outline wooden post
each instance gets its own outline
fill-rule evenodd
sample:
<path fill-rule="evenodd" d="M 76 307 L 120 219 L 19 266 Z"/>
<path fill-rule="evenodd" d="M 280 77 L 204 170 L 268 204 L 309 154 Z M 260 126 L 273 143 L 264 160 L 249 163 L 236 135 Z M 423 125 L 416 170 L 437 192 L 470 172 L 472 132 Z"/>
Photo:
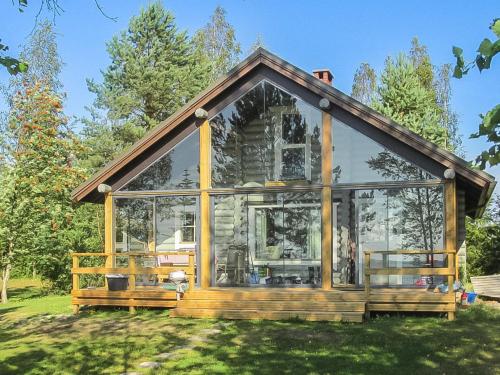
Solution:
<path fill-rule="evenodd" d="M 321 247 L 322 245 L 321 256 L 322 289 L 329 290 L 332 286 L 332 253 L 333 249 L 332 242 L 332 189 L 331 185 L 332 181 L 332 162 L 333 158 L 332 135 L 332 121 L 331 116 L 328 112 L 322 111 L 322 183 L 323 185 L 321 194 L 322 196 L 322 209 L 321 213 L 322 219 L 321 224 L 322 228 Z"/>
<path fill-rule="evenodd" d="M 76 291 L 80 289 L 79 280 L 80 275 L 77 273 L 73 273 L 72 276 L 72 291 Z M 75 255 L 72 255 L 72 268 L 73 268 L 75 272 L 79 267 L 79 257 Z M 73 312 L 75 315 L 79 313 L 79 309 L 80 305 L 76 304 L 74 305 L 73 306 Z"/>
<path fill-rule="evenodd" d="M 200 286 L 204 289 L 209 288 L 211 283 L 211 266 L 210 215 L 210 198 L 208 191 L 211 185 L 211 171 L 210 152 L 211 138 L 210 125 L 208 120 L 204 120 L 200 128 L 200 188 L 201 192 L 200 197 L 200 213 L 201 229 L 200 252 L 201 261 L 200 278 Z"/>
<path fill-rule="evenodd" d="M 190 272 L 189 277 L 189 290 L 193 290 L 194 289 L 195 281 L 195 270 L 194 253 L 190 253 L 189 256 L 189 268 Z"/>
<path fill-rule="evenodd" d="M 112 198 L 111 193 L 105 193 L 104 204 L 104 226 L 105 224 L 104 233 L 104 252 L 108 254 L 113 253 L 113 202 Z M 106 257 L 106 261 L 105 268 L 112 268 L 115 262 L 113 256 Z"/>
<path fill-rule="evenodd" d="M 366 307 L 365 314 L 365 318 L 368 319 L 370 318 L 370 312 L 368 306 L 370 298 L 370 289 L 371 285 L 370 276 L 370 261 L 371 261 L 369 252 L 366 252 L 363 254 L 364 258 L 364 278 L 365 300 Z"/>
<path fill-rule="evenodd" d="M 132 255 L 129 255 L 128 268 L 129 275 L 128 282 L 128 290 L 133 291 L 135 291 L 136 287 L 136 259 L 135 255 L 130 254 Z M 129 311 L 131 314 L 135 314 L 136 310 L 135 306 L 130 305 L 129 307 Z M 131 304 L 134 303 L 134 299 L 132 298 L 128 300 Z"/>
<path fill-rule="evenodd" d="M 458 281 L 458 267 L 456 267 L 455 260 L 457 249 L 457 205 L 456 182 L 455 180 L 448 180 L 445 184 L 445 229 L 445 250 L 452 252 L 448 256 L 448 267 L 450 271 L 455 267 L 454 275 L 448 275 L 448 285 L 449 293 L 454 295 L 453 287 L 454 279 Z M 448 319 L 452 321 L 455 317 L 455 311 L 450 311 L 448 314 Z"/>

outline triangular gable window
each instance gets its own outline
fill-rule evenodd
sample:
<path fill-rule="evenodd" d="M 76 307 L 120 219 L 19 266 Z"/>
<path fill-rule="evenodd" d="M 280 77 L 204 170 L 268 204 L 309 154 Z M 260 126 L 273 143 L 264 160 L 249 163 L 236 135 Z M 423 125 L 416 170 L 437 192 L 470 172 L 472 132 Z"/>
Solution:
<path fill-rule="evenodd" d="M 199 131 L 196 130 L 148 167 L 119 190 L 126 191 L 155 191 L 185 189 L 194 189 L 199 188 Z"/>
<path fill-rule="evenodd" d="M 334 118 L 332 135 L 334 148 L 333 157 L 333 183 L 359 183 L 380 182 L 403 181 L 418 181 L 431 179 L 435 179 L 436 177 L 371 139 L 367 136 L 338 120 Z"/>

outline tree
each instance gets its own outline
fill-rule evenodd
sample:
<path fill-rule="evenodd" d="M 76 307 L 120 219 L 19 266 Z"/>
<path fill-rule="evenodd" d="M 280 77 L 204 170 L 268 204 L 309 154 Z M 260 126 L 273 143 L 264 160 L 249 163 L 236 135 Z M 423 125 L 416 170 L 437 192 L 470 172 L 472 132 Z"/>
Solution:
<path fill-rule="evenodd" d="M 387 58 L 384 70 L 380 78 L 381 83 L 377 90 L 377 97 L 372 106 L 381 113 L 430 141 L 441 147 L 446 147 L 447 143 L 447 135 L 446 130 L 439 123 L 439 116 L 432 93 L 423 86 L 415 68 L 410 60 L 404 54 L 400 54 L 395 61 L 391 58 Z"/>
<path fill-rule="evenodd" d="M 361 64 L 355 73 L 352 88 L 351 96 L 362 103 L 366 105 L 371 105 L 372 101 L 373 101 L 377 83 L 377 77 L 375 71 L 367 62 Z"/>
<path fill-rule="evenodd" d="M 240 44 L 236 40 L 234 27 L 226 20 L 226 12 L 222 7 L 217 6 L 210 20 L 202 29 L 198 30 L 194 36 L 193 40 L 203 65 L 207 65 L 209 70 L 208 83 L 212 83 L 219 77 L 226 73 L 238 63 L 241 52 Z"/>
<path fill-rule="evenodd" d="M 263 38 L 262 34 L 258 33 L 256 38 L 255 40 L 252 44 L 250 48 L 249 53 L 253 53 L 254 52 L 258 49 L 261 48 L 265 48 L 264 38 Z"/>
<path fill-rule="evenodd" d="M 59 288 L 69 285 L 69 265 L 67 229 L 71 227 L 74 210 L 70 197 L 71 190 L 83 179 L 84 175 L 82 171 L 74 167 L 74 156 L 80 152 L 79 143 L 66 127 L 67 119 L 62 113 L 62 105 L 61 98 L 44 85 L 38 83 L 33 86 L 27 86 L 15 96 L 9 118 L 11 127 L 18 136 L 10 165 L 4 167 L 2 183 L 3 188 L 0 194 L 0 253 L 3 281 L 2 302 L 7 302 L 7 287 L 13 263 L 19 257 L 30 262 L 36 263 L 43 278 L 50 281 L 54 287 Z"/>
<path fill-rule="evenodd" d="M 413 75 L 417 77 L 421 87 L 420 92 L 428 91 L 428 103 L 437 114 L 436 127 L 439 129 L 444 129 L 446 133 L 445 142 L 440 145 L 446 149 L 459 154 L 463 154 L 461 137 L 458 131 L 458 117 L 451 107 L 451 102 L 450 73 L 451 67 L 447 64 L 440 66 L 433 65 L 426 46 L 421 44 L 418 38 L 414 37 L 411 42 L 411 46 L 409 52 L 402 55 L 414 69 Z M 354 78 L 352 90 L 352 96 L 366 105 L 375 106 L 375 102 L 380 102 L 380 98 L 376 96 L 382 83 L 377 81 L 377 74 L 368 63 L 363 63 L 357 70 Z M 403 122 L 401 125 L 406 126 Z"/>
<path fill-rule="evenodd" d="M 475 60 L 466 64 L 463 55 L 463 51 L 461 48 L 454 46 L 452 51 L 456 59 L 456 63 L 453 76 L 459 79 L 468 73 L 475 65 L 480 72 L 490 68 L 492 60 L 500 51 L 500 19 L 493 19 L 490 28 L 497 38 L 494 42 L 487 38 L 483 39 L 478 48 Z M 487 141 L 494 144 L 488 150 L 484 151 L 476 158 L 476 162 L 482 170 L 487 164 L 494 166 L 500 163 L 500 103 L 485 114 L 480 115 L 482 122 L 480 123 L 478 132 L 471 135 L 471 138 L 475 138 L 486 137 Z"/>
<path fill-rule="evenodd" d="M 111 61 L 110 65 L 103 71 L 103 82 L 99 84 L 91 80 L 88 81 L 89 90 L 96 94 L 96 99 L 90 111 L 90 118 L 83 119 L 85 143 L 92 146 L 93 151 L 86 156 L 86 164 L 91 168 L 98 168 L 124 149 L 142 137 L 146 132 L 171 115 L 207 85 L 208 67 L 199 64 L 195 49 L 186 32 L 177 30 L 174 16 L 164 8 L 160 2 L 156 2 L 141 10 L 140 14 L 130 20 L 128 29 L 116 36 L 106 45 Z"/>
<path fill-rule="evenodd" d="M 482 218 L 473 220 L 468 217 L 466 221 L 467 241 L 467 270 L 469 275 L 474 276 L 488 275 L 500 273 L 500 196 L 497 195 Z"/>
<path fill-rule="evenodd" d="M 106 111 L 109 119 L 119 123 L 125 130 L 128 126 L 131 130 L 127 135 L 134 135 L 135 140 L 157 124 L 171 115 L 204 87 L 204 72 L 196 61 L 193 47 L 189 40 L 186 32 L 177 30 L 174 16 L 164 8 L 160 2 L 156 2 L 141 10 L 140 14 L 131 19 L 127 30 L 112 38 L 106 47 L 112 62 L 103 73 L 103 84 L 98 84 L 91 80 L 88 81 L 89 90 L 97 95 L 95 104 L 96 108 Z"/>

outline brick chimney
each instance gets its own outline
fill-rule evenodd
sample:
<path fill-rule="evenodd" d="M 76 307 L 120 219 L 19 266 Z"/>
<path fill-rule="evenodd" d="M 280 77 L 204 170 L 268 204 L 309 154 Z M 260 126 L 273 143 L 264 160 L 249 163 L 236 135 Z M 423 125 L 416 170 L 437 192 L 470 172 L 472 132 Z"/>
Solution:
<path fill-rule="evenodd" d="M 318 79 L 329 85 L 332 85 L 333 81 L 333 76 L 330 70 L 328 69 L 318 69 L 313 71 L 313 75 Z"/>

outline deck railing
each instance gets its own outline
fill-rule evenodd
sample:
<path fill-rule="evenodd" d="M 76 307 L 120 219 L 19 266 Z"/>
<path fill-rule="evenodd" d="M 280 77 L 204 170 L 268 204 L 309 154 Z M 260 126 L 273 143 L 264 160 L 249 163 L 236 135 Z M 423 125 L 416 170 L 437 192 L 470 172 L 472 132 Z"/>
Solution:
<path fill-rule="evenodd" d="M 136 286 L 136 275 L 167 275 L 174 271 L 184 271 L 188 279 L 190 290 L 195 286 L 195 252 L 191 251 L 181 251 L 179 252 L 147 253 L 137 253 L 133 252 L 119 253 L 72 253 L 72 269 L 71 269 L 73 285 L 73 290 L 80 290 L 80 275 L 85 274 L 103 275 L 112 274 L 122 274 L 128 276 L 128 290 L 135 290 Z M 137 267 L 137 258 L 154 258 L 167 256 L 178 255 L 188 256 L 188 264 L 175 264 L 166 266 L 142 267 Z M 100 257 L 105 259 L 105 267 L 80 267 L 80 257 Z M 126 267 L 110 267 L 107 265 L 112 265 L 116 263 L 116 258 L 128 258 L 128 262 Z"/>
<path fill-rule="evenodd" d="M 375 275 L 409 275 L 432 276 L 442 276 L 447 277 L 448 289 L 448 294 L 453 294 L 454 290 L 453 286 L 455 277 L 455 272 L 457 256 L 455 251 L 432 251 L 432 252 L 424 250 L 396 250 L 392 251 L 364 251 L 364 281 L 365 295 L 368 301 L 371 290 L 371 281 L 370 276 Z M 433 258 L 436 255 L 443 255 L 447 256 L 447 267 L 434 267 L 433 261 L 431 261 L 430 265 L 425 267 L 388 267 L 372 268 L 371 259 L 372 261 L 372 255 L 380 255 L 418 255 L 428 256 Z"/>

